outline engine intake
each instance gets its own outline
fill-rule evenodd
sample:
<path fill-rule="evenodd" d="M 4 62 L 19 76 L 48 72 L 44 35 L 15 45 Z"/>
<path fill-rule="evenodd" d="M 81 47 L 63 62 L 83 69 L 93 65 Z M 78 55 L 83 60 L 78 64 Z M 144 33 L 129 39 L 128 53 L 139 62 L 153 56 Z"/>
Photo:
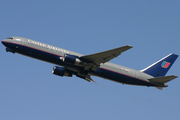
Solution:
<path fill-rule="evenodd" d="M 77 57 L 79 56 L 69 55 L 65 55 L 64 57 L 60 57 L 61 60 L 66 63 L 76 65 L 81 65 L 82 63 L 82 61 Z"/>
<path fill-rule="evenodd" d="M 62 67 L 54 66 L 53 69 L 52 73 L 56 75 L 63 76 L 61 77 L 65 76 L 72 77 L 73 74 L 68 70 L 66 68 Z"/>

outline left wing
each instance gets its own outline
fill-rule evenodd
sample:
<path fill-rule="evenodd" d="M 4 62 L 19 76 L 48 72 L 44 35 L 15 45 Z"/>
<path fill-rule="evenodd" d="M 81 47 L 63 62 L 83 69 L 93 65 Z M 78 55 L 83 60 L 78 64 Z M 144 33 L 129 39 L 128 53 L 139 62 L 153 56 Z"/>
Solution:
<path fill-rule="evenodd" d="M 128 45 L 124 46 L 110 50 L 106 51 L 93 54 L 82 56 L 79 58 L 87 61 L 89 62 L 85 62 L 84 65 L 84 69 L 87 70 L 91 69 L 95 71 L 95 70 L 99 68 L 100 64 L 103 63 L 107 62 L 114 58 L 118 56 L 123 52 L 133 47 L 131 46 Z"/>

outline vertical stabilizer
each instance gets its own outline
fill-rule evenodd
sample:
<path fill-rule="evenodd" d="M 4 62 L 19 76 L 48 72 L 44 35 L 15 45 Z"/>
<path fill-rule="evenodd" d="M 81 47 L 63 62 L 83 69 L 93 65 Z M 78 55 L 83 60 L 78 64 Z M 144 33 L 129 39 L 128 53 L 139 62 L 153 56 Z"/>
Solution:
<path fill-rule="evenodd" d="M 150 75 L 154 77 L 158 77 L 165 76 L 168 71 L 171 67 L 177 58 L 179 56 L 175 54 L 170 53 L 172 54 L 170 54 L 158 61 L 153 64 L 142 70 L 141 71 Z"/>

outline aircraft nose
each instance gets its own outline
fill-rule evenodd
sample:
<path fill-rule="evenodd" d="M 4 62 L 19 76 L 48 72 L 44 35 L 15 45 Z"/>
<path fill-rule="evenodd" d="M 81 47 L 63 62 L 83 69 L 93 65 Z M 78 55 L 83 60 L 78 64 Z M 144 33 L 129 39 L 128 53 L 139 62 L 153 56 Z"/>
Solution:
<path fill-rule="evenodd" d="M 8 41 L 6 40 L 8 39 L 5 39 L 1 41 L 4 46 L 6 46 Z"/>
<path fill-rule="evenodd" d="M 4 46 L 5 44 L 5 40 L 3 40 L 1 41 Z"/>

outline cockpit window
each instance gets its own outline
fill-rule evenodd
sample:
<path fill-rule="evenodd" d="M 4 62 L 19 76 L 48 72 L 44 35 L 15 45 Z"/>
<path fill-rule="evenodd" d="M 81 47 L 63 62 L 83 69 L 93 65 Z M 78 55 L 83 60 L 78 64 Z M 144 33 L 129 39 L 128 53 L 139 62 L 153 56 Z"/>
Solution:
<path fill-rule="evenodd" d="M 14 39 L 12 37 L 8 37 L 7 39 Z"/>

